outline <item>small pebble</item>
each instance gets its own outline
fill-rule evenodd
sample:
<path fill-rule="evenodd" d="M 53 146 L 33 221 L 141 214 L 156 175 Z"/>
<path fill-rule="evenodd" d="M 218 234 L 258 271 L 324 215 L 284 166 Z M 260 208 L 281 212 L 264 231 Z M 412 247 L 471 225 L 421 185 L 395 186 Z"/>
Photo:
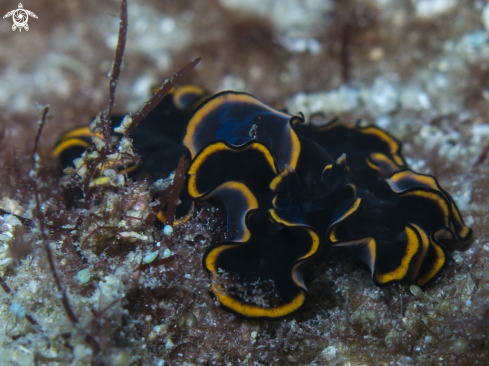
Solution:
<path fill-rule="evenodd" d="M 85 284 L 89 282 L 91 277 L 90 270 L 91 269 L 87 268 L 82 270 L 77 273 L 77 277 L 80 282 Z"/>
<path fill-rule="evenodd" d="M 194 328 L 198 325 L 198 321 L 195 315 L 191 313 L 190 313 L 183 315 L 181 320 L 180 322 L 180 326 L 184 329 L 189 330 Z"/>
<path fill-rule="evenodd" d="M 0 266 L 8 266 L 12 264 L 13 263 L 13 259 L 9 257 L 5 258 L 1 260 L 0 261 Z"/>
<path fill-rule="evenodd" d="M 424 295 L 423 292 L 420 287 L 419 287 L 415 285 L 411 285 L 410 288 L 411 293 L 417 297 L 422 297 Z"/>
<path fill-rule="evenodd" d="M 143 262 L 146 263 L 150 263 L 154 261 L 157 257 L 159 252 L 157 251 L 155 251 L 148 254 L 143 258 Z"/>
<path fill-rule="evenodd" d="M 31 280 L 28 284 L 28 288 L 30 289 L 31 293 L 36 294 L 39 289 L 39 285 L 37 281 Z"/>
<path fill-rule="evenodd" d="M 25 317 L 26 313 L 26 309 L 25 306 L 15 302 L 12 302 L 10 309 L 15 316 L 20 318 Z"/>
<path fill-rule="evenodd" d="M 336 358 L 337 349 L 333 346 L 328 346 L 321 352 L 320 357 L 326 360 L 326 361 L 330 361 Z"/>
<path fill-rule="evenodd" d="M 167 248 L 163 251 L 163 257 L 166 258 L 170 257 L 171 255 L 171 250 Z"/>
<path fill-rule="evenodd" d="M 163 233 L 168 236 L 170 236 L 173 232 L 173 227 L 169 225 L 165 225 L 163 229 Z"/>
<path fill-rule="evenodd" d="M 170 338 L 169 337 L 166 343 L 165 342 L 165 347 L 166 349 L 170 349 L 174 347 L 174 344 Z"/>

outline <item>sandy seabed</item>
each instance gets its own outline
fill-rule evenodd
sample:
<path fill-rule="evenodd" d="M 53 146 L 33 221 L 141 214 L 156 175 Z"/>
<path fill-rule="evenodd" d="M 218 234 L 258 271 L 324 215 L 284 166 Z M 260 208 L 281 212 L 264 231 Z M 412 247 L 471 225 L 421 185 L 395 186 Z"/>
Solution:
<path fill-rule="evenodd" d="M 468 225 L 475 231 L 469 244 L 450 243 L 451 260 L 439 279 L 424 289 L 395 285 L 382 288 L 374 287 L 369 273 L 347 252 L 326 250 L 305 275 L 311 300 L 305 311 L 281 322 L 243 321 L 215 306 L 208 293 L 209 280 L 201 265 L 201 255 L 210 244 L 222 239 L 224 226 L 220 209 L 203 205 L 194 218 L 166 237 L 161 230 L 124 217 L 142 215 L 150 203 L 151 181 L 136 180 L 103 190 L 104 203 L 85 214 L 76 243 L 57 232 L 49 237 L 56 267 L 78 321 L 76 325 L 68 318 L 52 275 L 38 228 L 27 228 L 11 215 L 0 216 L 0 273 L 11 293 L 0 290 L 0 365 L 471 365 L 487 365 L 489 353 L 489 263 L 488 186 L 489 159 L 485 159 L 485 147 L 489 145 L 489 6 L 483 1 L 427 0 L 363 0 L 160 1 L 128 1 L 129 27 L 123 71 L 118 85 L 115 110 L 120 114 L 137 111 L 149 99 L 151 86 L 158 85 L 193 58 L 201 56 L 203 61 L 183 81 L 203 86 L 213 92 L 226 89 L 246 91 L 277 108 L 307 115 L 323 110 L 326 116 L 379 125 L 403 142 L 403 153 L 412 168 L 422 173 L 433 174 L 456 201 Z M 0 19 L 0 208 L 28 218 L 36 216 L 31 174 L 33 150 L 39 105 L 50 104 L 51 117 L 45 127 L 38 150 L 42 160 L 38 175 L 43 215 L 55 225 L 71 221 L 81 213 L 63 208 L 56 165 L 49 152 L 62 131 L 77 125 L 88 124 L 95 113 L 107 107 L 110 70 L 117 41 L 120 2 L 38 0 L 22 3 L 39 18 L 29 17 L 29 31 L 12 31 L 12 18 Z M 158 266 L 141 266 L 147 255 L 156 251 L 162 260 Z M 18 3 L 1 2 L 0 14 L 18 7 Z M 137 236 L 120 236 L 105 227 L 118 227 L 120 232 L 134 232 Z"/>

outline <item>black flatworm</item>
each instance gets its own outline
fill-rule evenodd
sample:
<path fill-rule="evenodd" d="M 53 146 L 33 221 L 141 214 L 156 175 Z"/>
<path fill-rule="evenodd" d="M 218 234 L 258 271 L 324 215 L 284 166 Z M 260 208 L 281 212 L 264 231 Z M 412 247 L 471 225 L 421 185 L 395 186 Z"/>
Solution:
<path fill-rule="evenodd" d="M 174 157 L 187 149 L 192 160 L 187 172 L 186 193 L 193 202 L 216 197 L 224 203 L 227 213 L 227 240 L 210 246 L 203 256 L 203 264 L 212 281 L 211 293 L 223 308 L 245 318 L 278 320 L 305 307 L 308 297 L 307 290 L 302 278 L 302 265 L 312 259 L 326 243 L 336 247 L 346 247 L 369 265 L 374 283 L 380 286 L 395 282 L 409 282 L 424 286 L 433 281 L 446 265 L 447 253 L 442 241 L 449 239 L 468 240 L 472 232 L 465 224 L 453 199 L 438 183 L 434 177 L 417 173 L 409 169 L 401 153 L 401 143 L 379 127 L 342 124 L 336 120 L 320 127 L 305 123 L 302 114 L 294 116 L 268 106 L 249 94 L 227 91 L 210 97 L 202 88 L 190 85 L 175 90 L 135 129 L 134 143 L 142 156 L 143 163 L 138 167 L 158 177 L 168 173 L 177 165 Z M 83 128 L 66 132 L 53 151 L 67 165 L 72 157 L 86 149 L 90 141 L 88 130 Z"/>

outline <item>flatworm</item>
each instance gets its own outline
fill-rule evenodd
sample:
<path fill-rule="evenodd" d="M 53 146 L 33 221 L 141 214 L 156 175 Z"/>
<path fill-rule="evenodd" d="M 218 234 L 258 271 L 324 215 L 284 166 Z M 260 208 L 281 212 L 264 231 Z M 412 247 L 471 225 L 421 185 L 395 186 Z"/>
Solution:
<path fill-rule="evenodd" d="M 348 248 L 370 266 L 373 282 L 380 286 L 396 282 L 410 282 L 424 287 L 433 281 L 446 265 L 448 253 L 442 242 L 447 239 L 468 240 L 472 232 L 465 224 L 455 203 L 449 194 L 442 189 L 434 177 L 417 173 L 409 169 L 401 153 L 401 143 L 379 127 L 342 124 L 336 120 L 319 127 L 305 123 L 302 114 L 291 115 L 268 106 L 249 94 L 227 91 L 209 97 L 204 89 L 194 86 L 184 86 L 174 91 L 145 119 L 132 136 L 144 162 L 139 168 L 161 178 L 176 166 L 175 156 L 187 151 L 192 160 L 187 172 L 185 196 L 196 202 L 213 198 L 221 200 L 227 209 L 227 240 L 213 245 L 204 253 L 203 264 L 211 279 L 211 293 L 223 308 L 245 318 L 277 320 L 303 309 L 307 302 L 308 294 L 302 276 L 302 265 L 316 256 L 323 244 Z M 81 129 L 66 133 L 56 147 L 55 154 L 63 160 L 63 152 L 76 146 L 78 154 L 88 147 L 86 130 Z"/>
<path fill-rule="evenodd" d="M 205 199 L 205 189 L 196 188 L 196 181 L 206 176 L 215 180 L 213 191 L 219 193 L 219 186 L 239 176 L 240 186 L 235 187 L 235 197 L 253 197 L 247 200 L 240 199 L 230 208 L 226 202 L 233 199 L 228 195 L 225 199 L 232 228 L 240 221 L 239 231 L 247 234 L 235 236 L 234 241 L 217 244 L 209 249 L 204 256 L 204 266 L 213 280 L 212 292 L 224 308 L 244 317 L 275 319 L 283 317 L 302 308 L 293 299 L 299 294 L 296 279 L 302 276 L 299 263 L 307 262 L 317 251 L 315 247 L 305 256 L 297 254 L 295 258 L 281 259 L 272 265 L 264 251 L 273 253 L 280 259 L 284 252 L 293 253 L 290 244 L 260 228 L 248 218 L 267 212 L 269 222 L 309 233 L 337 247 L 348 247 L 370 266 L 374 283 L 380 286 L 395 282 L 413 282 L 423 287 L 434 280 L 446 264 L 447 253 L 441 241 L 454 237 L 460 240 L 468 240 L 472 230 L 465 225 L 459 211 L 450 195 L 439 186 L 435 178 L 415 173 L 409 169 L 401 153 L 401 143 L 386 132 L 375 126 L 365 127 L 346 125 L 335 120 L 321 127 L 302 124 L 301 118 L 272 110 L 247 94 L 232 92 L 223 92 L 204 102 L 191 117 L 184 140 L 194 159 L 189 169 L 188 191 L 195 200 Z M 248 148 L 249 140 L 259 140 L 270 153 L 255 154 L 253 160 L 256 170 L 239 154 L 229 154 L 228 150 L 238 151 Z M 262 303 L 264 296 L 255 296 L 250 284 L 258 291 L 270 281 L 282 290 L 269 290 L 275 297 Z M 274 158 L 280 171 L 263 174 L 260 167 L 269 166 L 270 154 Z M 246 258 L 253 258 L 264 267 L 249 264 Z M 286 154 L 278 146 L 285 146 L 292 153 Z M 269 182 L 268 191 L 263 193 L 264 182 Z M 211 155 L 214 162 L 201 163 Z M 252 186 L 260 183 L 262 193 Z M 265 235 L 263 241 L 257 240 L 257 235 Z M 276 272 L 288 278 L 275 277 Z M 240 253 L 231 258 L 229 252 Z M 265 268 L 273 268 L 273 274 Z"/>

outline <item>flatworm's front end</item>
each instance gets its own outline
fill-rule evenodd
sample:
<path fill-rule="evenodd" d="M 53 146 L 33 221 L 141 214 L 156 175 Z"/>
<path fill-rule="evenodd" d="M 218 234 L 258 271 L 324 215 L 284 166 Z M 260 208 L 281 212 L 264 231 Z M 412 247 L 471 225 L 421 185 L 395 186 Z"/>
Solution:
<path fill-rule="evenodd" d="M 295 167 L 300 151 L 299 140 L 290 122 L 292 116 L 274 109 L 268 106 L 249 94 L 226 91 L 218 94 L 209 99 L 197 110 L 188 123 L 187 130 L 183 142 L 193 157 L 208 144 L 217 140 L 223 140 L 235 146 L 240 146 L 251 140 L 261 141 L 270 149 L 281 170 L 286 164 Z"/>

